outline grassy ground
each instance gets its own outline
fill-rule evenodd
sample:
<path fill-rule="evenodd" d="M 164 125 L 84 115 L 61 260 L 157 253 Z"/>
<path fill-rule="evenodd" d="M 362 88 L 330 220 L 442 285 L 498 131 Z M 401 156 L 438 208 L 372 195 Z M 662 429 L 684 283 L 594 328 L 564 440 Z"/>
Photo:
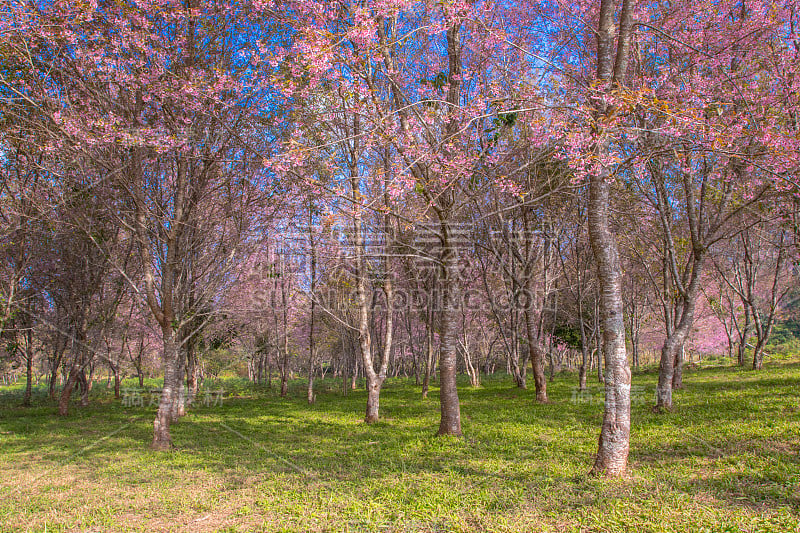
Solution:
<path fill-rule="evenodd" d="M 387 382 L 381 400 L 382 421 L 369 427 L 361 422 L 365 396 L 363 390 L 342 397 L 332 379 L 320 384 L 317 404 L 307 407 L 302 382 L 294 383 L 288 400 L 236 380 L 210 386 L 209 391 L 226 390 L 221 405 L 214 405 L 215 395 L 204 398 L 173 430 L 176 452 L 159 453 L 148 450 L 154 407 L 126 406 L 106 393 L 101 383 L 89 408 L 74 408 L 70 418 L 59 419 L 52 404 L 40 395 L 32 408 L 19 408 L 20 389 L 0 391 L 0 531 L 127 530 L 156 531 L 630 531 L 800 531 L 800 364 L 769 366 L 762 372 L 722 368 L 686 372 L 686 389 L 676 392 L 676 411 L 658 416 L 649 412 L 655 384 L 654 374 L 635 374 L 630 478 L 624 481 L 587 478 L 602 416 L 602 395 L 598 387 L 583 396 L 574 394 L 574 376 L 560 376 L 550 386 L 551 405 L 535 405 L 532 391 L 516 390 L 508 379 L 485 379 L 482 389 L 461 388 L 464 438 L 437 438 L 438 401 L 436 388 L 425 402 L 420 399 L 419 388 L 400 380 Z"/>

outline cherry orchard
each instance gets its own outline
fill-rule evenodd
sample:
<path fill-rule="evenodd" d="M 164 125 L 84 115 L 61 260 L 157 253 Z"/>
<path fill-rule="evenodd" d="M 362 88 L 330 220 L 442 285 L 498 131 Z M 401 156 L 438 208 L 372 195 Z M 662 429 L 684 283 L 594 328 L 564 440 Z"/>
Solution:
<path fill-rule="evenodd" d="M 465 368 L 474 386 L 480 381 L 473 358 L 492 359 L 491 343 L 479 343 L 465 329 L 485 331 L 505 347 L 507 366 L 522 387 L 530 358 L 538 402 L 547 402 L 545 361 L 553 368 L 568 346 L 556 339 L 572 309 L 577 314 L 585 387 L 588 335 L 604 355 L 605 409 L 594 473 L 624 475 L 629 447 L 631 378 L 626 342 L 626 310 L 642 287 L 661 300 L 664 319 L 658 410 L 671 408 L 673 383 L 680 384 L 681 353 L 691 333 L 709 257 L 738 232 L 744 215 L 775 193 L 790 207 L 798 184 L 797 2 L 644 3 L 635 0 L 564 2 L 438 2 L 386 0 L 371 2 L 211 2 L 188 0 L 182 2 L 2 3 L 3 64 L 0 82 L 6 138 L 24 138 L 45 155 L 47 169 L 60 184 L 64 169 L 95 178 L 116 192 L 108 208 L 121 229 L 121 241 L 135 243 L 138 270 L 127 277 L 133 293 L 145 301 L 162 338 L 163 394 L 155 422 L 153 446 L 162 450 L 171 446 L 170 425 L 182 413 L 184 374 L 195 375 L 199 337 L 235 329 L 249 351 L 261 350 L 256 367 L 278 363 L 285 396 L 292 367 L 307 344 L 308 400 L 314 401 L 313 377 L 323 350 L 340 352 L 330 360 L 367 382 L 366 422 L 380 418 L 380 392 L 397 356 L 415 343 L 426 345 L 428 377 L 439 353 L 440 435 L 462 434 L 456 371 Z M 308 229 L 290 257 L 311 257 L 309 276 L 273 272 L 292 264 L 273 248 L 288 227 Z M 616 239 L 623 230 L 651 243 L 635 276 L 621 266 L 635 262 Z M 394 305 L 409 285 L 427 291 L 429 306 L 421 313 Z M 495 292 L 521 289 L 536 296 L 502 317 Z M 254 285 L 271 290 L 267 311 L 252 307 L 248 299 Z M 258 263 L 272 263 L 273 274 L 247 282 Z M 492 309 L 467 308 L 476 288 Z M 639 225 L 619 214 L 629 207 L 645 219 Z M 342 234 L 334 237 L 318 229 L 328 219 Z M 321 348 L 319 328 L 338 341 Z M 580 286 L 562 290 L 571 271 Z M 585 224 L 592 259 L 579 234 Z M 318 290 L 322 283 L 335 290 L 330 297 Z"/>
<path fill-rule="evenodd" d="M 487 187 L 511 188 L 515 182 L 491 171 L 508 147 L 497 118 L 507 112 L 524 115 L 530 124 L 545 124 L 529 110 L 521 111 L 511 95 L 515 81 L 510 73 L 530 68 L 524 52 L 505 39 L 504 17 L 489 3 L 455 3 L 435 6 L 424 2 L 377 2 L 367 5 L 342 3 L 335 8 L 326 3 L 296 2 L 291 7 L 298 21 L 296 42 L 282 59 L 289 63 L 294 83 L 283 92 L 296 102 L 311 102 L 316 124 L 326 124 L 326 138 L 295 136 L 283 155 L 272 163 L 276 172 L 284 172 L 321 153 L 315 146 L 324 145 L 323 157 L 329 157 L 331 173 L 341 175 L 339 198 L 349 194 L 357 241 L 366 210 L 380 208 L 394 212 L 393 202 L 402 203 L 406 220 L 435 222 L 440 248 L 434 259 L 441 270 L 441 326 L 442 420 L 439 433 L 461 434 L 455 368 L 458 343 L 456 336 L 459 286 L 453 225 L 463 222 L 470 199 Z M 543 127 L 529 127 L 530 138 L 544 141 Z M 362 355 L 370 353 L 368 332 L 362 328 Z M 364 197 L 367 191 L 382 191 L 382 196 Z M 363 295 L 359 298 L 362 307 L 367 307 Z M 339 146 L 331 155 L 329 147 Z"/>
<path fill-rule="evenodd" d="M 213 289 L 232 260 L 250 221 L 251 204 L 265 190 L 257 164 L 238 140 L 252 130 L 251 113 L 266 84 L 248 61 L 248 36 L 254 29 L 241 4 L 186 1 L 71 4 L 63 1 L 44 5 L 5 2 L 1 31 L 14 68 L 25 75 L 2 78 L 4 102 L 22 126 L 36 126 L 45 151 L 58 152 L 60 157 L 93 167 L 128 197 L 119 207 L 120 223 L 136 242 L 144 280 L 136 290 L 143 295 L 163 335 L 164 388 L 155 424 L 153 447 L 170 447 L 169 424 L 181 413 L 183 364 L 181 348 L 191 336 L 194 317 L 213 298 Z M 22 112 L 33 107 L 44 120 L 31 125 Z"/>

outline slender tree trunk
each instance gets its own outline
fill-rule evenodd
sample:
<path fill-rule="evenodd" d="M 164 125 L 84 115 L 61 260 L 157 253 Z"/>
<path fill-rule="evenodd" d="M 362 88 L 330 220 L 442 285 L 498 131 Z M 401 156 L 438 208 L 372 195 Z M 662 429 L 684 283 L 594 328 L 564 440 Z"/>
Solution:
<path fill-rule="evenodd" d="M 641 317 L 636 314 L 641 312 L 641 310 L 637 311 L 637 306 L 634 305 L 633 310 L 633 316 L 631 322 L 631 343 L 633 364 L 634 368 L 638 370 L 640 365 L 639 359 L 640 331 Z"/>
<path fill-rule="evenodd" d="M 747 362 L 746 350 L 747 344 L 747 340 L 750 334 L 751 328 L 751 315 L 749 306 L 745 304 L 745 311 L 744 324 L 741 331 L 739 333 L 739 340 L 740 340 L 737 353 L 739 366 L 745 366 Z"/>
<path fill-rule="evenodd" d="M 313 355 L 310 355 L 309 358 L 308 378 L 307 395 L 307 401 L 310 405 L 314 403 L 316 397 L 314 391 L 314 376 Z"/>
<path fill-rule="evenodd" d="M 26 364 L 26 387 L 23 399 L 23 406 L 29 407 L 31 405 L 32 395 L 33 356 L 32 334 L 27 331 L 27 339 L 25 352 Z"/>
<path fill-rule="evenodd" d="M 596 265 L 600 291 L 600 314 L 603 337 L 603 348 L 605 363 L 605 405 L 597 455 L 591 473 L 618 476 L 625 475 L 629 450 L 631 374 L 627 359 L 620 264 L 616 238 L 612 232 L 609 219 L 611 178 L 610 170 L 603 162 L 609 152 L 609 133 L 598 129 L 595 150 L 600 171 L 591 175 L 589 183 L 588 221 L 589 238 Z M 623 0 L 620 16 L 620 28 L 616 46 L 616 61 L 612 63 L 615 42 L 614 0 L 602 0 L 599 13 L 597 78 L 605 83 L 612 81 L 617 84 L 625 75 L 630 47 L 631 19 L 631 0 Z M 595 103 L 598 120 L 604 118 L 608 111 L 601 100 Z"/>
<path fill-rule="evenodd" d="M 433 331 L 432 319 L 428 324 L 426 334 L 427 334 L 426 343 L 426 357 L 425 372 L 422 387 L 422 398 L 425 399 L 428 393 L 433 362 L 434 360 Z"/>
<path fill-rule="evenodd" d="M 23 406 L 29 407 L 31 405 L 32 393 L 32 357 L 28 356 L 26 359 L 26 386 L 24 395 L 23 400 Z"/>
<path fill-rule="evenodd" d="M 283 357 L 281 367 L 281 386 L 280 393 L 281 397 L 286 397 L 288 393 L 289 354 L 288 347 L 288 310 L 287 291 L 284 268 L 284 259 L 281 258 L 280 268 L 281 270 L 281 293 L 283 312 Z"/>
<path fill-rule="evenodd" d="M 526 311 L 525 314 L 528 343 L 532 365 L 535 386 L 536 402 L 548 403 L 547 390 L 547 384 L 544 367 L 545 352 L 535 335 L 534 326 L 535 328 L 532 312 Z"/>
<path fill-rule="evenodd" d="M 350 390 L 354 391 L 357 390 L 357 383 L 359 372 L 359 360 L 355 353 L 353 353 L 353 361 L 351 367 L 352 372 L 350 378 Z"/>
<path fill-rule="evenodd" d="M 58 405 L 58 412 L 60 416 L 68 416 L 69 404 L 75 386 L 84 370 L 85 365 L 83 349 L 84 349 L 86 337 L 85 330 L 85 320 L 77 325 L 75 332 L 75 338 L 71 347 L 72 361 L 66 382 L 61 392 Z M 66 373 L 62 371 L 62 374 Z"/>
<path fill-rule="evenodd" d="M 584 347 L 582 350 L 582 360 L 581 364 L 579 368 L 579 390 L 584 392 L 587 388 L 587 351 Z"/>
<path fill-rule="evenodd" d="M 596 364 L 597 378 L 599 383 L 605 383 L 603 368 L 604 354 L 603 338 L 604 338 L 602 329 L 600 330 L 596 338 L 596 351 L 595 349 Z"/>
<path fill-rule="evenodd" d="M 51 400 L 55 398 L 56 384 L 57 379 L 58 381 L 58 366 L 54 366 L 51 370 L 50 380 L 48 386 L 48 396 Z"/>
<path fill-rule="evenodd" d="M 286 397 L 288 394 L 288 351 L 284 351 L 283 357 L 283 361 L 281 367 L 281 384 L 280 393 L 281 397 Z"/>
<path fill-rule="evenodd" d="M 442 235 L 442 293 L 441 336 L 439 364 L 440 386 L 440 417 L 439 435 L 461 435 L 460 405 L 457 388 L 457 316 L 458 308 L 455 294 L 458 275 L 455 252 L 451 238 L 451 226 L 446 219 L 442 218 L 439 223 Z"/>
<path fill-rule="evenodd" d="M 577 285 L 578 314 L 580 338 L 581 342 L 581 363 L 579 369 L 579 391 L 586 391 L 587 369 L 589 362 L 589 358 L 586 333 L 584 320 L 583 305 L 583 294 L 580 274 L 578 274 Z"/>
<path fill-rule="evenodd" d="M 589 231 L 591 244 L 595 257 L 601 289 L 601 315 L 606 376 L 605 383 L 605 406 L 598 451 L 592 471 L 596 474 L 622 475 L 626 472 L 629 449 L 631 376 L 626 354 L 620 267 L 616 240 L 611 232 L 608 218 L 610 184 L 605 176 L 592 176 L 590 186 Z"/>
<path fill-rule="evenodd" d="M 113 367 L 114 383 L 114 389 L 115 399 L 120 399 L 120 391 L 121 381 L 119 371 L 119 366 Z"/>
<path fill-rule="evenodd" d="M 596 474 L 622 475 L 626 472 L 629 449 L 631 376 L 626 354 L 620 267 L 616 240 L 611 232 L 608 218 L 610 185 L 605 175 L 592 176 L 590 187 L 589 230 L 591 244 L 595 257 L 601 289 L 601 316 L 605 365 L 605 407 L 599 442 L 599 448 L 592 471 Z"/>
<path fill-rule="evenodd" d="M 673 389 L 682 389 L 683 387 L 682 376 L 684 360 L 685 360 L 685 343 L 679 347 L 676 353 L 674 368 L 674 371 L 672 379 L 672 385 Z"/>
<path fill-rule="evenodd" d="M 377 422 L 379 419 L 379 410 L 380 392 L 383 382 L 383 381 L 376 376 L 372 380 L 367 376 L 367 390 L 368 396 L 366 408 L 365 421 L 367 423 Z"/>
<path fill-rule="evenodd" d="M 159 405 L 154 423 L 154 437 L 151 445 L 153 449 L 164 451 L 172 448 L 172 441 L 170 431 L 170 425 L 173 420 L 173 414 L 174 398 L 177 392 L 179 373 L 179 355 L 174 333 L 171 328 L 171 324 L 167 323 L 162 329 L 164 380 Z"/>
<path fill-rule="evenodd" d="M 761 370 L 763 367 L 763 349 L 764 343 L 760 337 L 756 342 L 753 353 L 753 370 Z"/>
<path fill-rule="evenodd" d="M 67 380 L 61 392 L 58 405 L 58 412 L 60 416 L 68 416 L 69 403 L 73 389 L 78 379 L 78 375 L 80 368 L 78 361 L 75 361 L 71 367 Z"/>
<path fill-rule="evenodd" d="M 582 337 L 581 362 L 581 366 L 579 369 L 579 390 L 583 391 L 587 389 L 587 378 L 592 366 L 592 363 L 594 359 L 594 351 L 590 351 L 588 344 L 591 343 L 591 339 L 586 337 L 585 332 L 584 332 Z"/>
<path fill-rule="evenodd" d="M 314 384 L 315 348 L 314 330 L 315 326 L 316 288 L 316 248 L 313 230 L 313 204 L 309 201 L 308 231 L 309 237 L 311 255 L 310 290 L 311 299 L 310 306 L 309 346 L 308 373 L 307 401 L 310 405 L 315 402 Z"/>
<path fill-rule="evenodd" d="M 267 355 L 267 385 L 268 389 L 271 389 L 272 383 L 272 361 L 269 355 Z"/>
<path fill-rule="evenodd" d="M 413 360 L 413 368 L 412 366 L 415 381 L 415 385 L 418 386 L 421 384 L 421 374 L 419 366 L 419 355 L 413 348 L 411 353 Z"/>
<path fill-rule="evenodd" d="M 175 387 L 172 398 L 171 417 L 171 422 L 177 422 L 180 417 L 185 416 L 185 384 L 184 380 L 186 371 L 186 362 L 185 351 L 182 347 L 176 346 L 178 360 L 177 363 L 177 374 L 175 378 Z"/>
<path fill-rule="evenodd" d="M 676 365 L 682 364 L 679 358 L 687 337 L 692 325 L 700 279 L 700 272 L 702 268 L 703 259 L 702 255 L 694 261 L 692 279 L 686 290 L 681 311 L 681 318 L 673 332 L 666 338 L 662 347 L 661 358 L 659 368 L 659 380 L 657 388 L 657 401 L 654 411 L 671 410 L 673 405 L 672 391 Z"/>
<path fill-rule="evenodd" d="M 95 363 L 91 362 L 89 365 L 89 373 L 87 381 L 86 391 L 87 397 L 87 401 L 86 405 L 88 405 L 88 394 L 92 391 L 94 383 L 94 374 L 96 367 Z"/>
<path fill-rule="evenodd" d="M 88 399 L 89 391 L 89 383 L 86 376 L 85 369 L 83 369 L 78 372 L 78 382 L 80 393 L 80 398 L 79 405 L 82 407 L 86 407 L 89 403 Z"/>
<path fill-rule="evenodd" d="M 198 390 L 198 369 L 196 336 L 193 334 L 186 342 L 186 364 L 187 402 L 190 406 L 197 396 Z"/>
<path fill-rule="evenodd" d="M 56 384 L 59 374 L 59 368 L 61 365 L 63 354 L 66 349 L 66 339 L 62 344 L 57 340 L 54 347 L 56 352 L 54 356 L 53 362 L 50 374 L 48 397 L 52 400 L 55 399 L 56 391 Z"/>

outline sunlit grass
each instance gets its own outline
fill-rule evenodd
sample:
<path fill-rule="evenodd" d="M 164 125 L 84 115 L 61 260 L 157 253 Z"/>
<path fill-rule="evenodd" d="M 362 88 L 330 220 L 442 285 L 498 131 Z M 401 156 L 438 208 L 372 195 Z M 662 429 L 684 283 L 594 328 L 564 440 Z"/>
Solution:
<path fill-rule="evenodd" d="M 800 364 L 773 365 L 758 373 L 734 368 L 718 368 L 686 372 L 686 389 L 676 392 L 674 412 L 658 415 L 650 410 L 656 375 L 635 374 L 639 395 L 632 411 L 631 475 L 625 481 L 588 478 L 602 415 L 602 393 L 597 383 L 587 395 L 575 395 L 573 375 L 560 375 L 549 385 L 552 404 L 535 404 L 533 392 L 518 390 L 506 377 L 486 378 L 478 390 L 461 385 L 464 438 L 437 438 L 438 402 L 435 388 L 427 400 L 420 399 L 420 388 L 405 380 L 389 380 L 381 397 L 382 422 L 369 426 L 362 423 L 365 394 L 362 389 L 342 397 L 340 381 L 320 381 L 316 405 L 306 405 L 304 383 L 295 381 L 286 400 L 273 391 L 233 379 L 207 385 L 208 390 L 226 390 L 222 406 L 197 404 L 172 430 L 176 449 L 168 454 L 148 450 L 154 407 L 125 407 L 98 383 L 90 408 L 73 407 L 71 417 L 60 419 L 42 389 L 31 408 L 21 408 L 19 387 L 3 391 L 0 418 L 0 531 L 116 530 L 419 531 L 797 531 L 800 498 Z"/>

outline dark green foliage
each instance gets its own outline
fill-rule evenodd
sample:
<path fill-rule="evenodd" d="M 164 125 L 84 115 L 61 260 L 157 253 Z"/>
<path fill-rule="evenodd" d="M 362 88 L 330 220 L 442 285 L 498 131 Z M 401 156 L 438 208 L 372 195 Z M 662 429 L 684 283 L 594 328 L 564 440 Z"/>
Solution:
<path fill-rule="evenodd" d="M 570 324 L 557 324 L 554 330 L 554 336 L 563 343 L 575 349 L 581 349 L 582 345 L 580 331 L 578 326 Z"/>

